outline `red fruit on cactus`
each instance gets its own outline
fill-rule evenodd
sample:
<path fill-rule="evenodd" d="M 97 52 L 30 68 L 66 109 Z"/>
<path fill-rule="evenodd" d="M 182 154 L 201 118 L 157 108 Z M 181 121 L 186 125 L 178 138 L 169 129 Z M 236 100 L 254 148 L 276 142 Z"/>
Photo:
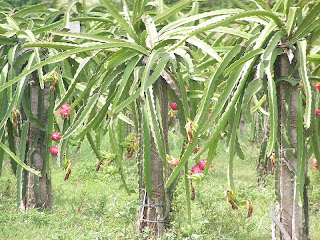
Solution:
<path fill-rule="evenodd" d="M 68 117 L 71 113 L 69 109 L 61 109 L 60 112 L 64 117 Z"/>
<path fill-rule="evenodd" d="M 207 160 L 204 160 L 200 162 L 199 161 L 198 165 L 201 171 L 203 171 L 205 169 L 206 161 Z M 215 166 L 212 164 L 211 163 L 210 168 L 213 168 Z"/>
<path fill-rule="evenodd" d="M 70 105 L 68 104 L 63 104 L 61 108 L 62 109 L 69 109 L 70 107 Z"/>
<path fill-rule="evenodd" d="M 206 162 L 204 159 L 203 161 L 199 162 L 198 165 L 202 172 L 205 168 Z"/>
<path fill-rule="evenodd" d="M 313 162 L 314 168 L 317 170 L 319 170 L 318 164 L 316 159 L 314 157 Z"/>
<path fill-rule="evenodd" d="M 174 102 L 170 102 L 170 107 L 171 105 L 172 110 L 178 110 L 177 105 L 178 104 Z"/>
<path fill-rule="evenodd" d="M 59 141 L 61 138 L 62 134 L 59 133 L 59 132 L 55 132 L 51 134 L 51 139 L 54 141 Z"/>
<path fill-rule="evenodd" d="M 315 83 L 314 85 L 319 92 L 320 90 L 320 82 Z"/>
<path fill-rule="evenodd" d="M 315 110 L 315 114 L 317 117 L 320 113 L 320 111 L 317 107 Z"/>
<path fill-rule="evenodd" d="M 68 104 L 63 104 L 60 110 L 60 115 L 61 113 L 64 117 L 68 117 L 71 113 L 72 112 L 68 109 L 70 109 L 70 105 Z"/>
<path fill-rule="evenodd" d="M 194 165 L 196 166 L 193 166 L 191 171 L 193 175 L 194 174 L 201 173 L 202 171 L 198 165 Z"/>
<path fill-rule="evenodd" d="M 52 148 L 51 146 L 49 150 L 50 152 L 53 156 L 57 156 L 58 154 L 58 147 L 54 146 L 52 146 Z"/>

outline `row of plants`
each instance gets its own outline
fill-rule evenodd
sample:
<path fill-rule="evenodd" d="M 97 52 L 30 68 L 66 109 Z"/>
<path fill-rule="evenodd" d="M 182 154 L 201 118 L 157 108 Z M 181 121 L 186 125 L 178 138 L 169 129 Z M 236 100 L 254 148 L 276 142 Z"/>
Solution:
<path fill-rule="evenodd" d="M 319 103 L 317 89 L 312 87 L 319 78 L 319 46 L 318 35 L 320 1 L 310 3 L 287 1 L 278 1 L 271 7 L 263 1 L 254 0 L 252 4 L 237 2 L 240 8 L 211 11 L 201 11 L 198 1 L 184 0 L 168 7 L 160 0 L 149 3 L 143 0 L 135 1 L 131 10 L 124 0 L 123 11 L 119 12 L 108 0 L 100 0 L 100 6 L 87 7 L 86 2 L 73 1 L 65 11 L 47 8 L 48 2 L 14 11 L 8 4 L 0 4 L 3 11 L 0 20 L 1 61 L 0 98 L 3 103 L 0 110 L 3 116 L 0 123 L 1 155 L 5 152 L 11 157 L 13 170 L 17 177 L 17 203 L 25 207 L 50 207 L 52 201 L 51 197 L 50 154 L 57 156 L 58 164 L 66 168 L 66 180 L 72 169 L 67 145 L 78 144 L 80 148 L 82 140 L 87 138 L 97 159 L 97 165 L 113 162 L 128 194 L 133 190 L 126 184 L 125 167 L 125 150 L 136 157 L 141 206 L 139 213 L 139 232 L 149 227 L 155 235 L 160 237 L 164 234 L 174 190 L 179 177 L 184 178 L 188 213 L 188 224 L 192 225 L 191 203 L 193 186 L 191 180 L 202 180 L 210 168 L 219 139 L 224 136 L 227 140 L 229 154 L 227 198 L 233 208 L 243 199 L 238 199 L 233 178 L 233 162 L 236 153 L 242 159 L 243 155 L 239 142 L 238 130 L 241 120 L 254 125 L 258 118 L 267 119 L 263 125 L 263 136 L 259 164 L 265 167 L 272 162 L 277 172 L 278 200 L 280 204 L 278 235 L 301 239 L 308 236 L 307 163 L 311 155 L 320 160 L 318 128 L 319 120 L 314 112 Z M 180 156 L 171 156 L 168 145 L 169 123 L 169 103 L 178 120 L 184 140 L 180 147 Z M 112 152 L 103 152 L 101 148 L 101 136 L 108 135 Z M 78 24 L 79 32 L 73 31 L 71 22 Z M 132 126 L 136 133 L 127 133 L 128 126 Z M 57 146 L 52 146 L 52 140 L 57 141 Z"/>

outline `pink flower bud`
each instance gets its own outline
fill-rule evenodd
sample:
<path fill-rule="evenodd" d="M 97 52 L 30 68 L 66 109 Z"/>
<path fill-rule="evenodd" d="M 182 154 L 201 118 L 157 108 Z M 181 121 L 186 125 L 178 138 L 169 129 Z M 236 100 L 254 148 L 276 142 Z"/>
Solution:
<path fill-rule="evenodd" d="M 313 162 L 314 168 L 317 170 L 319 170 L 318 164 L 316 159 L 314 157 Z"/>
<path fill-rule="evenodd" d="M 59 133 L 59 132 L 55 132 L 51 134 L 51 139 L 54 141 L 59 141 L 61 138 L 62 134 Z"/>
<path fill-rule="evenodd" d="M 68 117 L 71 113 L 69 109 L 70 108 L 61 108 L 60 111 L 60 115 L 61 113 L 64 117 Z"/>
<path fill-rule="evenodd" d="M 194 174 L 201 173 L 202 171 L 198 165 L 194 165 L 196 166 L 193 166 L 191 171 L 193 175 Z"/>
<path fill-rule="evenodd" d="M 206 161 L 204 160 L 200 162 L 199 163 L 198 165 L 200 169 L 202 171 L 205 169 Z"/>
<path fill-rule="evenodd" d="M 178 104 L 174 102 L 170 102 L 170 107 L 171 105 L 172 110 L 178 110 L 177 105 Z"/>
<path fill-rule="evenodd" d="M 315 114 L 317 117 L 320 113 L 320 111 L 317 107 L 315 110 Z"/>
<path fill-rule="evenodd" d="M 53 156 L 57 156 L 58 154 L 58 147 L 54 146 L 52 146 L 52 148 L 51 146 L 49 150 L 50 152 Z"/>

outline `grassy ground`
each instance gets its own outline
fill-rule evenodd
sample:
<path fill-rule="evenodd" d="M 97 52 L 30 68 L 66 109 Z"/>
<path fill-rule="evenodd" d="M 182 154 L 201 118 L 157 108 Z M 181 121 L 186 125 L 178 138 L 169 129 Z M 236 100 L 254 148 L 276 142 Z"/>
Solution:
<path fill-rule="evenodd" d="M 63 181 L 64 173 L 52 159 L 52 171 L 54 200 L 52 209 L 44 211 L 31 210 L 27 212 L 22 212 L 16 209 L 15 196 L 15 179 L 6 161 L 3 174 L 0 178 L 0 239 L 137 239 L 144 239 L 143 235 L 138 238 L 135 233 L 139 204 L 137 199 L 137 179 L 135 161 L 129 159 L 127 163 L 127 176 L 129 187 L 136 191 L 130 196 L 126 195 L 118 175 L 111 176 L 103 173 L 95 173 L 97 161 L 85 143 L 83 148 L 79 154 L 74 154 L 72 173 L 68 181 Z M 270 239 L 270 206 L 274 204 L 274 193 L 272 176 L 266 177 L 266 188 L 257 188 L 256 167 L 257 151 L 249 141 L 242 145 L 245 150 L 245 160 L 235 159 L 235 181 L 237 194 L 240 201 L 239 210 L 232 210 L 225 197 L 225 191 L 228 187 L 227 183 L 226 168 L 228 159 L 224 143 L 220 143 L 214 162 L 215 166 L 203 182 L 195 186 L 196 196 L 192 204 L 193 231 L 191 237 L 185 237 L 188 231 L 186 206 L 183 181 L 179 181 L 172 210 L 170 228 L 164 239 L 247 239 L 251 240 Z M 310 231 L 311 239 L 320 239 L 319 228 L 320 224 L 319 215 L 320 192 L 319 187 L 320 183 L 319 174 L 310 168 L 311 183 L 309 187 L 311 204 Z M 253 203 L 253 217 L 246 219 L 247 207 L 244 199 L 249 197 Z M 175 149 L 175 141 L 171 141 L 171 149 Z"/>

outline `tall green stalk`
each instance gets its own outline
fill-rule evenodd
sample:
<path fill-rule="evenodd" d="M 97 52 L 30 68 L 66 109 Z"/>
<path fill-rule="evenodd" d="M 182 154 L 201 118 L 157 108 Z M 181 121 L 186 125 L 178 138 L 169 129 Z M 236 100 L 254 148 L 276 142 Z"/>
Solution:
<path fill-rule="evenodd" d="M 29 126 L 29 121 L 26 121 L 23 126 L 21 136 L 20 147 L 20 151 L 19 158 L 21 159 L 25 159 L 25 155 L 27 142 L 27 138 Z M 22 193 L 22 182 L 23 184 L 22 177 L 22 168 L 19 164 L 17 167 L 16 175 L 17 187 L 17 197 L 16 199 L 18 208 L 20 205 L 21 207 Z"/>

